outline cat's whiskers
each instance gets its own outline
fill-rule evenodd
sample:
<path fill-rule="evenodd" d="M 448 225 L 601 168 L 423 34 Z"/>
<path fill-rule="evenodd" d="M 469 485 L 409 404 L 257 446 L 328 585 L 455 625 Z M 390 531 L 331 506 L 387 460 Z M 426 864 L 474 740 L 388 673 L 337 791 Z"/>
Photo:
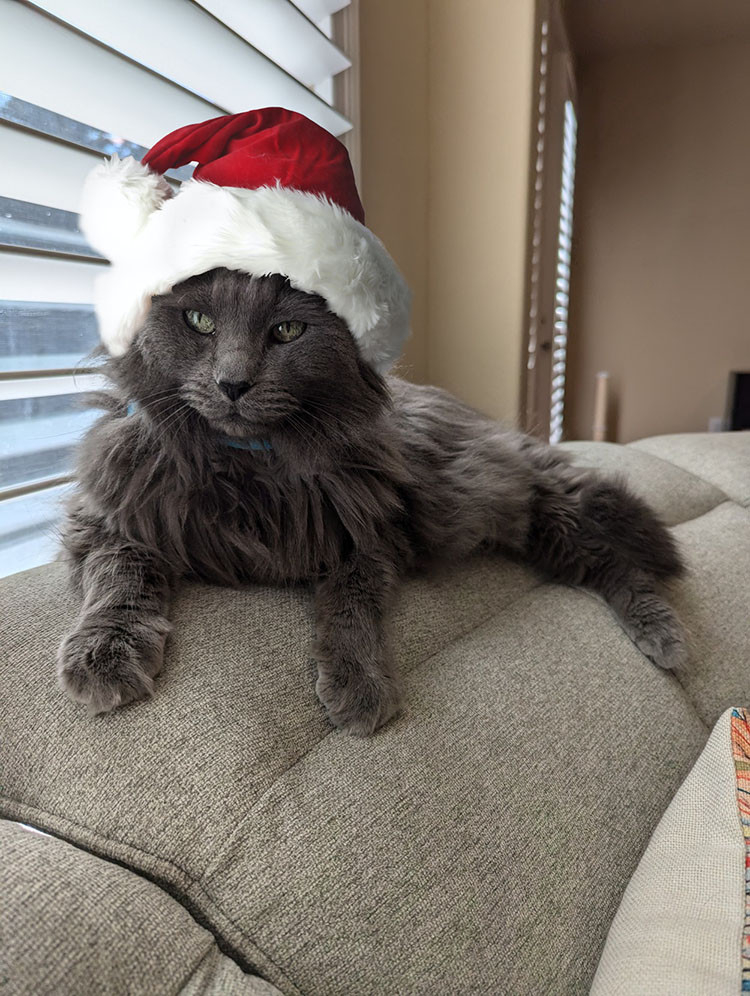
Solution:
<path fill-rule="evenodd" d="M 317 458 L 323 450 L 323 446 L 322 439 L 316 443 L 309 435 L 309 427 L 304 424 L 296 415 L 291 413 L 287 415 L 287 420 L 290 426 L 299 436 L 304 438 L 305 445 L 308 449 L 312 448 L 313 455 Z"/>
<path fill-rule="evenodd" d="M 192 409 L 190 405 L 184 402 L 174 410 L 170 411 L 165 420 L 158 425 L 161 431 L 155 438 L 154 442 L 159 443 L 163 440 L 169 429 L 179 428 L 187 419 Z M 185 413 L 185 418 L 180 422 L 178 426 L 174 425 L 179 415 Z"/>
<path fill-rule="evenodd" d="M 141 400 L 147 400 L 151 398 L 166 394 L 175 393 L 179 388 L 172 386 L 170 387 L 161 388 L 158 390 L 150 393 L 142 397 Z"/>
<path fill-rule="evenodd" d="M 165 416 L 171 414 L 175 409 L 175 405 L 180 405 L 183 399 L 179 397 L 169 399 L 165 399 L 163 405 L 159 403 L 155 402 L 141 406 L 144 411 L 148 412 L 153 422 L 156 421 L 158 416 Z"/>
<path fill-rule="evenodd" d="M 348 426 L 338 411 L 334 411 L 328 407 L 325 402 L 328 399 L 313 397 L 308 399 L 309 407 L 304 409 L 305 412 L 314 415 L 318 413 L 322 413 L 328 419 L 345 427 Z"/>
<path fill-rule="evenodd" d="M 302 414 L 306 417 L 319 424 L 322 434 L 330 434 L 332 429 L 339 432 L 342 438 L 347 438 L 347 424 L 340 416 L 328 411 L 321 406 L 316 406 L 322 414 L 308 408 L 302 409 Z"/>
<path fill-rule="evenodd" d="M 164 416 L 163 420 L 156 423 L 156 427 L 162 430 L 167 427 L 170 423 L 174 421 L 177 416 L 190 408 L 189 404 L 182 399 L 178 399 L 169 409 L 163 412 Z"/>
<path fill-rule="evenodd" d="M 178 396 L 178 388 L 168 388 L 147 395 L 141 398 L 137 398 L 137 403 L 145 406 L 147 402 L 157 403 L 155 402 L 162 397 L 166 401 L 170 395 Z"/>
<path fill-rule="evenodd" d="M 179 433 L 183 427 L 189 419 L 191 414 L 191 409 L 189 405 L 181 421 L 173 428 L 175 434 Z"/>
<path fill-rule="evenodd" d="M 160 443 L 164 436 L 169 423 L 173 420 L 175 416 L 180 414 L 186 406 L 179 403 L 179 399 L 174 399 L 169 408 L 158 413 L 165 418 L 163 421 L 159 421 L 150 413 L 155 430 L 161 429 L 163 431 L 154 433 L 153 438 L 154 443 Z M 153 430 L 150 427 L 146 429 L 150 436 Z"/>

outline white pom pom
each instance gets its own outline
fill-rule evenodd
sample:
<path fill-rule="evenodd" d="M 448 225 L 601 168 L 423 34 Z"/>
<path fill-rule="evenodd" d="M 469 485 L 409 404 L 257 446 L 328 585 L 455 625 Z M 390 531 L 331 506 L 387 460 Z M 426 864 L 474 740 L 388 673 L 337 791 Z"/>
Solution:
<path fill-rule="evenodd" d="M 96 167 L 88 176 L 85 182 L 80 206 L 80 228 L 92 247 L 112 261 L 125 257 L 132 251 L 133 244 L 149 218 L 173 194 L 170 186 L 162 176 L 151 171 L 132 157 L 120 158 L 115 156 Z"/>

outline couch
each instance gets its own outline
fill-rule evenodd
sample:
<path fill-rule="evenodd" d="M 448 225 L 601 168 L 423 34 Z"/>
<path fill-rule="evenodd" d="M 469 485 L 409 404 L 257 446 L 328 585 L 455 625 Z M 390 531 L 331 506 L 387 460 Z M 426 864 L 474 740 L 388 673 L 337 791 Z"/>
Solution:
<path fill-rule="evenodd" d="M 487 555 L 404 583 L 395 618 L 395 646 L 405 681 L 405 712 L 369 740 L 353 740 L 330 727 L 315 696 L 310 593 L 304 588 L 229 590 L 190 584 L 176 598 L 165 666 L 152 699 L 96 718 L 61 695 L 53 673 L 57 645 L 74 620 L 77 607 L 59 563 L 10 577 L 0 587 L 2 629 L 0 763 L 0 990 L 5 994 L 272 994 L 323 996 L 587 993 L 610 923 L 652 831 L 696 759 L 723 709 L 750 701 L 748 574 L 750 570 L 750 433 L 660 436 L 629 445 L 566 443 L 576 462 L 622 473 L 673 529 L 690 568 L 671 596 L 690 633 L 691 668 L 679 679 L 654 667 L 628 640 L 604 603 L 587 592 L 545 583 L 521 566 Z"/>

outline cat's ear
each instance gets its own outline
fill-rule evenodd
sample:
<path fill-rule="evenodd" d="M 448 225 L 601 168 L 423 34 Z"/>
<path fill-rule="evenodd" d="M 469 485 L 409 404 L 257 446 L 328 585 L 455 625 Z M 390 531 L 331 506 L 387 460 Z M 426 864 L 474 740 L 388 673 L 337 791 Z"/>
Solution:
<path fill-rule="evenodd" d="M 172 189 L 163 177 L 131 157 L 120 159 L 116 154 L 91 171 L 85 182 L 80 207 L 80 229 L 93 248 L 112 261 L 128 255 L 134 242 L 150 218 L 172 195 Z"/>

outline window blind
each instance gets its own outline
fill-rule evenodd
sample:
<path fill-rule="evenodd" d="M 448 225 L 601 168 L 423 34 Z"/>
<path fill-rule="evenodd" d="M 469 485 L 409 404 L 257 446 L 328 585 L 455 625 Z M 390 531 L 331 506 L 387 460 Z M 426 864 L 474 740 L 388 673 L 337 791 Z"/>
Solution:
<path fill-rule="evenodd" d="M 575 91 L 571 54 L 558 0 L 539 0 L 537 7 L 537 42 L 531 152 L 527 299 L 525 401 L 523 411 L 524 428 L 553 443 L 561 442 L 563 429 L 573 222 L 576 134 Z"/>
<path fill-rule="evenodd" d="M 99 341 L 92 307 L 94 279 L 107 264 L 84 240 L 78 229 L 76 210 L 84 177 L 104 154 L 141 155 L 164 134 L 187 123 L 260 106 L 283 106 L 303 113 L 348 143 L 354 123 L 334 103 L 333 77 L 352 70 L 352 61 L 332 37 L 331 15 L 349 6 L 351 0 L 200 0 L 128 0 L 0 0 L 5 45 L 0 66 L 0 453 L 0 576 L 48 561 L 54 554 L 61 501 L 69 490 L 76 442 L 98 414 L 80 407 L 81 394 L 103 383 L 91 353 Z M 168 177 L 175 185 L 191 176 L 191 167 L 169 172 Z"/>
<path fill-rule="evenodd" d="M 559 443 L 562 439 L 567 354 L 570 269 L 573 229 L 573 214 L 577 121 L 572 101 L 566 99 L 564 109 L 563 142 L 557 254 L 555 269 L 555 299 L 553 333 L 552 391 L 550 401 L 550 428 L 549 441 L 554 444 Z"/>

